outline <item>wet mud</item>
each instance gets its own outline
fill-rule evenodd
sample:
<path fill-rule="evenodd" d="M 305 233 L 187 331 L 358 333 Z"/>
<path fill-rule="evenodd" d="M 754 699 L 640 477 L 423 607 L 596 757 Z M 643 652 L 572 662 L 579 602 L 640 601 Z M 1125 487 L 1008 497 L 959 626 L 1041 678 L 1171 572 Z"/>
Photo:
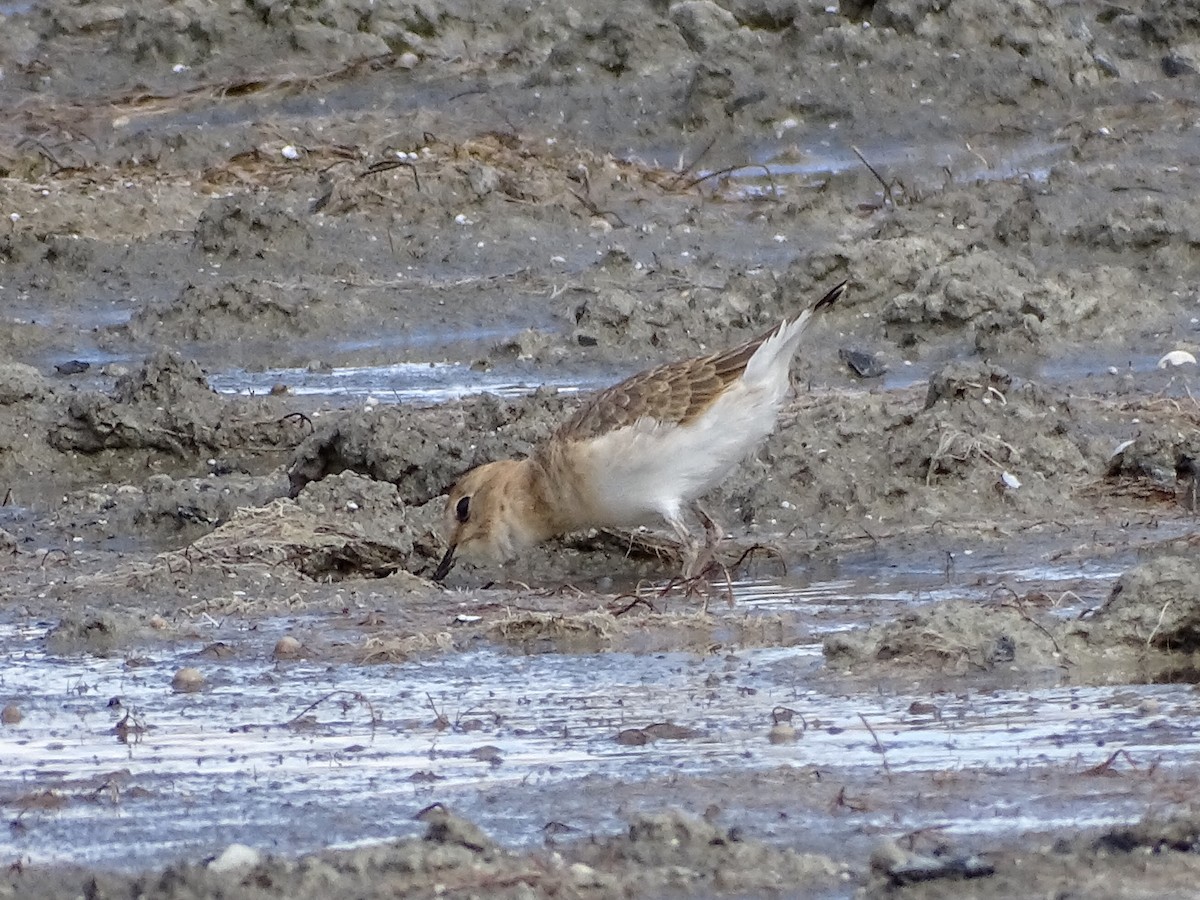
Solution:
<path fill-rule="evenodd" d="M 586 9 L 454 3 L 160 4 L 44 0 L 0 6 L 0 794 L 0 896 L 460 896 L 990 896 L 1191 892 L 1196 879 L 1200 616 L 1200 217 L 1195 204 L 1200 17 L 1166 1 L 1127 10 L 1079 3 L 761 2 L 595 3 Z M 712 579 L 680 583 L 680 548 L 657 529 L 568 535 L 502 568 L 457 567 L 436 585 L 445 489 L 474 464 L 531 453 L 590 391 L 654 364 L 740 343 L 844 279 L 848 294 L 814 324 L 793 368 L 795 390 L 771 439 L 706 501 L 726 535 Z"/>

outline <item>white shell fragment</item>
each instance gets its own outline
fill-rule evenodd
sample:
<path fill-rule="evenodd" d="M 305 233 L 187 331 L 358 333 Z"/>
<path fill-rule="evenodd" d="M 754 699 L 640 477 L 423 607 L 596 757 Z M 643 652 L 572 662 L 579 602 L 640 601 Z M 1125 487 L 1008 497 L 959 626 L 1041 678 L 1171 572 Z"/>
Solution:
<path fill-rule="evenodd" d="M 1130 439 L 1119 443 L 1109 456 L 1110 461 L 1118 456 L 1135 443 L 1135 439 Z"/>
<path fill-rule="evenodd" d="M 1006 471 L 1004 471 L 1001 476 L 1001 481 L 1004 486 L 1011 490 L 1018 490 L 1021 486 L 1021 482 L 1016 476 Z"/>
<path fill-rule="evenodd" d="M 300 156 L 300 151 L 293 145 L 286 145 L 281 150 L 281 155 L 286 159 L 296 161 Z"/>
<path fill-rule="evenodd" d="M 1160 369 L 1188 364 L 1193 365 L 1197 365 L 1197 359 L 1192 353 L 1182 350 L 1176 350 L 1170 352 L 1165 355 L 1158 361 L 1157 366 Z"/>

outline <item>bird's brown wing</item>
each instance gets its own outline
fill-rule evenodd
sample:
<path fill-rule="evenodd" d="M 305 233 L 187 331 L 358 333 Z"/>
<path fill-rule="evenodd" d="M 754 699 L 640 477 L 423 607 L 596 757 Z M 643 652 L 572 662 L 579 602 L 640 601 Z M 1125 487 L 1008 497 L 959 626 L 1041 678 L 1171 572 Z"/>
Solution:
<path fill-rule="evenodd" d="M 753 340 L 725 352 L 664 365 L 637 374 L 616 385 L 591 396 L 555 434 L 558 440 L 585 440 L 635 423 L 646 417 L 663 423 L 686 424 L 696 419 L 710 407 L 727 387 L 741 376 L 755 350 L 775 329 Z"/>
<path fill-rule="evenodd" d="M 642 418 L 651 418 L 665 424 L 686 424 L 695 420 L 709 408 L 729 385 L 741 377 L 754 353 L 764 342 L 787 324 L 786 320 L 752 340 L 726 351 L 663 365 L 632 376 L 624 381 L 592 396 L 555 432 L 555 439 L 570 441 L 586 440 L 635 423 Z M 814 311 L 833 303 L 843 292 L 847 282 L 842 282 L 811 306 Z"/>

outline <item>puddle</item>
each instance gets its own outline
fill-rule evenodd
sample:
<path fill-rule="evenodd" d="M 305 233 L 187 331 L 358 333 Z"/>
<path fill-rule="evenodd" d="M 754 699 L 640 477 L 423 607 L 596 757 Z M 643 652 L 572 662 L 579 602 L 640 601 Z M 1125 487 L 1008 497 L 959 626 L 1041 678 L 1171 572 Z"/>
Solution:
<path fill-rule="evenodd" d="M 1084 354 L 1023 360 L 1017 359 L 1005 362 L 1004 368 L 1016 377 L 1044 383 L 1060 384 L 1089 379 L 1118 377 L 1130 375 L 1148 376 L 1156 382 L 1176 376 L 1177 384 L 1165 387 L 1175 395 L 1186 396 L 1186 390 L 1181 386 L 1195 380 L 1195 367 L 1185 366 L 1162 370 L 1157 367 L 1163 353 L 1131 352 L 1128 345 L 1106 347 L 1098 344 Z M 895 364 L 878 380 L 862 380 L 863 387 L 877 386 L 887 390 L 897 390 L 928 382 L 929 378 L 949 363 L 977 359 L 977 354 L 957 351 L 943 354 L 933 354 L 921 361 L 902 361 Z"/>
<path fill-rule="evenodd" d="M 688 653 L 518 656 L 489 648 L 395 665 L 274 664 L 267 658 L 272 641 L 286 628 L 321 627 L 311 619 L 258 621 L 252 630 L 224 624 L 221 636 L 252 658 L 196 661 L 193 648 L 154 649 L 134 666 L 118 659 L 49 656 L 41 646 L 46 623 L 0 627 L 8 662 L 0 679 L 2 698 L 19 703 L 25 720 L 5 728 L 0 743 L 0 797 L 13 827 L 0 830 L 0 858 L 62 860 L 126 869 L 215 853 L 234 840 L 284 854 L 419 833 L 411 815 L 434 799 L 453 804 L 504 843 L 527 846 L 542 841 L 542 827 L 553 818 L 583 830 L 619 830 L 628 811 L 607 800 L 613 785 L 811 766 L 833 773 L 879 769 L 882 752 L 859 714 L 875 729 L 891 773 L 1032 769 L 1103 761 L 1112 746 L 1165 767 L 1193 762 L 1198 748 L 1193 722 L 1200 700 L 1189 685 L 1003 691 L 938 697 L 938 715 L 909 713 L 912 702 L 930 697 L 900 694 L 830 695 L 808 684 L 821 659 L 819 644 L 702 657 Z M 1045 805 L 1045 818 L 1023 803 L 981 819 L 965 814 L 948 822 L 952 831 L 971 833 L 1043 828 L 1054 822 L 1115 821 L 1136 815 L 1132 802 L 1107 797 L 1099 807 L 1086 796 Z M 795 744 L 768 741 L 771 709 L 792 708 L 812 725 Z M 665 722 L 690 729 L 683 738 L 630 747 L 616 739 L 621 731 Z M 170 677 L 182 664 L 200 667 L 210 687 L 197 694 L 173 694 Z M 794 837 L 812 824 L 798 814 L 787 822 L 750 819 L 774 838 Z M 926 822 L 928 810 L 880 826 L 900 830 Z M 127 714 L 143 731 L 121 742 L 116 723 Z M 791 591 L 792 605 L 820 604 L 822 594 Z M 440 732 L 433 724 L 438 713 L 452 724 Z M 645 804 L 665 802 L 648 790 Z"/>
<path fill-rule="evenodd" d="M 17 2 L 0 2 L 0 17 L 28 14 L 36 5 L 34 0 L 17 0 Z"/>
<path fill-rule="evenodd" d="M 803 559 L 787 559 L 787 573 L 780 573 L 780 562 L 769 558 L 749 565 L 752 576 L 732 583 L 736 609 L 785 614 L 794 632 L 813 640 L 894 618 L 897 609 L 956 600 L 995 603 L 1024 599 L 1049 616 L 1071 621 L 1104 603 L 1118 577 L 1141 561 L 1143 552 L 1161 546 L 1162 542 L 1189 534 L 1194 527 L 1188 520 L 1129 523 L 1115 532 L 1119 539 L 1110 551 L 1095 537 L 1082 543 L 1077 531 L 1025 532 L 1004 541 L 948 537 L 900 541 Z"/>
<path fill-rule="evenodd" d="M 1047 181 L 1052 166 L 1063 158 L 1069 147 L 1067 143 L 1034 140 L 1008 148 L 1002 155 L 989 160 L 963 142 L 938 142 L 916 145 L 893 142 L 864 142 L 858 147 L 869 164 L 889 183 L 898 179 L 910 188 L 918 184 L 968 183 L 1025 178 L 1040 182 Z M 786 195 L 790 188 L 815 186 L 826 179 L 866 169 L 866 165 L 848 144 L 826 139 L 793 145 L 779 144 L 763 147 L 753 162 L 725 173 L 725 177 L 738 183 L 742 195 L 747 198 Z M 698 169 L 696 177 L 705 177 L 716 173 Z"/>
<path fill-rule="evenodd" d="M 458 363 L 400 363 L 395 365 L 336 368 L 328 372 L 315 372 L 302 369 L 271 369 L 259 372 L 240 370 L 209 376 L 209 384 L 220 393 L 251 395 L 268 394 L 277 384 L 285 385 L 291 393 L 298 395 L 335 395 L 341 397 L 371 397 L 383 402 L 443 402 L 486 392 L 504 396 L 524 396 L 542 387 L 553 387 L 564 393 L 575 393 L 605 386 L 609 380 L 602 376 L 587 376 L 556 371 L 551 378 L 547 373 L 505 368 L 479 372 Z"/>

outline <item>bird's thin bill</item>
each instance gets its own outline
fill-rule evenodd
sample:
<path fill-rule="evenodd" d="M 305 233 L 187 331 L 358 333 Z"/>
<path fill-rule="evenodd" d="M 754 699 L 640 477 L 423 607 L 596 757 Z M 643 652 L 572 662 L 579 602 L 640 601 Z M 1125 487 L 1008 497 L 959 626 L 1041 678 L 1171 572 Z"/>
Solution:
<path fill-rule="evenodd" d="M 442 581 L 446 577 L 453 566 L 454 560 L 455 546 L 451 545 L 446 552 L 439 564 L 433 575 L 433 581 L 438 582 Z"/>

